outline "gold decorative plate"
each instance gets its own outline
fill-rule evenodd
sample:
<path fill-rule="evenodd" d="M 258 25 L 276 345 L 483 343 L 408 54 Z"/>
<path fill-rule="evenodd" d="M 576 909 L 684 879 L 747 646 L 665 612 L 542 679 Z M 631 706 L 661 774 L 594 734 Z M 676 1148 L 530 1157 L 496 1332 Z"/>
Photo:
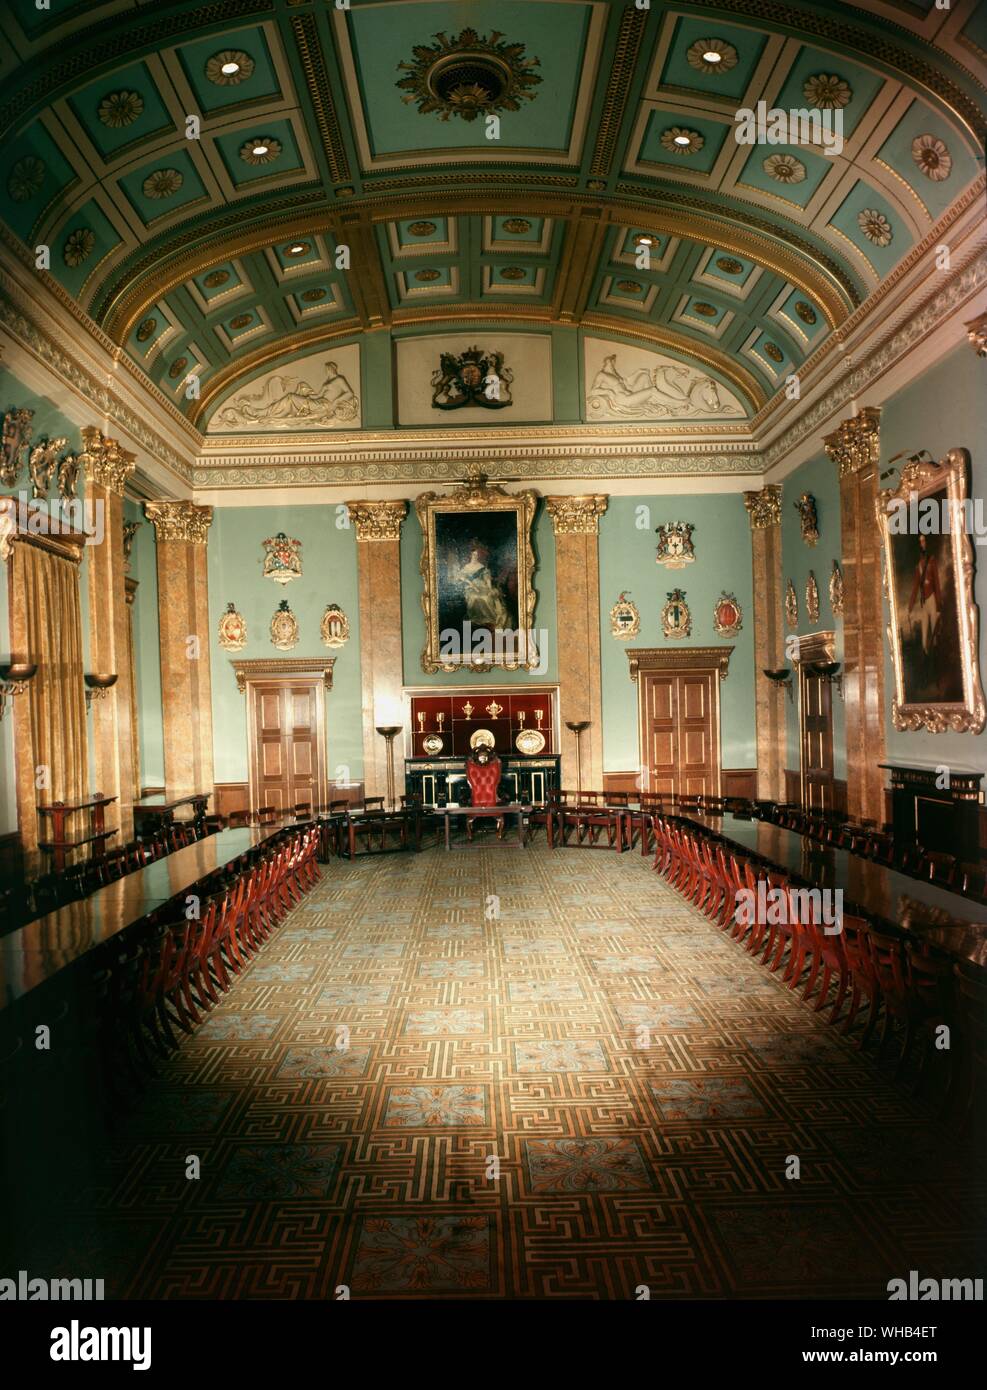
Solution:
<path fill-rule="evenodd" d="M 443 738 L 438 733 L 431 733 L 424 738 L 422 745 L 425 753 L 431 756 L 435 756 L 442 751 L 444 744 Z"/>
<path fill-rule="evenodd" d="M 535 755 L 541 752 L 546 744 L 545 735 L 538 729 L 527 729 L 520 732 L 515 739 L 515 746 L 523 755 Z"/>
<path fill-rule="evenodd" d="M 470 747 L 475 750 L 480 747 L 486 747 L 491 749 L 495 747 L 495 736 L 491 730 L 483 728 L 479 728 L 470 736 Z"/>

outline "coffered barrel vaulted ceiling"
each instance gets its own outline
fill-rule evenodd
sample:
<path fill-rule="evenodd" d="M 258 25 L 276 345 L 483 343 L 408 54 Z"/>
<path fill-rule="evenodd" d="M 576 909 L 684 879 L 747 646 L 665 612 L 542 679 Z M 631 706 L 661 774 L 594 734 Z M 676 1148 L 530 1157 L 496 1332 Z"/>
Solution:
<path fill-rule="evenodd" d="M 28 264 L 48 244 L 52 282 L 200 429 L 244 385 L 328 345 L 343 347 L 374 328 L 420 333 L 495 322 L 506 332 L 560 324 L 652 350 L 711 374 L 753 416 L 882 282 L 900 272 L 983 171 L 987 7 L 972 0 L 805 4 L 744 0 L 637 7 L 628 0 L 476 0 L 466 3 L 305 0 L 220 0 L 208 5 L 79 0 L 17 0 L 3 7 L 0 172 L 5 240 Z M 739 143 L 736 113 L 759 103 L 782 110 L 812 108 L 842 116 L 845 145 L 838 154 L 816 145 Z M 499 116 L 497 139 L 476 103 L 480 99 Z M 202 384 L 197 399 L 182 388 L 191 371 Z"/>

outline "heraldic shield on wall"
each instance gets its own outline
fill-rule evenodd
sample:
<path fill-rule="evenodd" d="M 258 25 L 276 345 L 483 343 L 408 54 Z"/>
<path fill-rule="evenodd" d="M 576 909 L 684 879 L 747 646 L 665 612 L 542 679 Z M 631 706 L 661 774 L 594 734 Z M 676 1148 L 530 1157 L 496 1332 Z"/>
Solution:
<path fill-rule="evenodd" d="M 446 411 L 466 406 L 478 406 L 491 409 L 500 409 L 512 404 L 511 387 L 514 378 L 511 370 L 504 365 L 504 354 L 498 350 L 486 351 L 473 346 L 457 356 L 446 351 L 440 354 L 440 367 L 433 372 L 431 383 L 433 408 Z"/>
<path fill-rule="evenodd" d="M 671 569 L 682 568 L 695 561 L 696 557 L 692 536 L 695 527 L 692 523 L 677 522 L 660 524 L 657 528 L 658 542 L 655 562 Z"/>
<path fill-rule="evenodd" d="M 302 576 L 301 542 L 287 537 L 282 531 L 263 542 L 264 552 L 263 576 L 279 583 L 284 584 Z"/>

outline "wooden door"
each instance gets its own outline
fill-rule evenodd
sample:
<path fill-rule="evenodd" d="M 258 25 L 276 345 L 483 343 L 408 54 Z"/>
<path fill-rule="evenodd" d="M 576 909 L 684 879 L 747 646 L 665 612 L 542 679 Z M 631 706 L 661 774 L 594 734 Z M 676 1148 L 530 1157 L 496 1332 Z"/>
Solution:
<path fill-rule="evenodd" d="M 322 678 L 297 677 L 280 681 L 249 682 L 250 780 L 252 807 L 273 806 L 280 813 L 289 814 L 297 803 L 307 802 L 314 806 L 321 802 L 324 783 L 324 700 Z"/>
<path fill-rule="evenodd" d="M 832 712 L 832 690 L 829 682 L 817 676 L 811 675 L 802 668 L 800 672 L 800 730 L 803 804 L 809 810 L 829 810 L 833 809 L 834 775 Z"/>
<path fill-rule="evenodd" d="M 715 795 L 719 793 L 719 748 L 716 671 L 678 671 L 641 672 L 641 743 L 649 791 L 669 796 L 702 794 Z"/>

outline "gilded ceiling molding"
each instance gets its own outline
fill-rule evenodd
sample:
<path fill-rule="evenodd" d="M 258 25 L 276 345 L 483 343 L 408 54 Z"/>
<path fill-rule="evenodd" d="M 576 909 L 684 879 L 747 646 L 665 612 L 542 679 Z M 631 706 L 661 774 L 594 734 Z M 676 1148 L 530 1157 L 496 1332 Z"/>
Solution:
<path fill-rule="evenodd" d="M 182 500 L 145 502 L 144 507 L 145 516 L 154 525 L 157 541 L 179 541 L 194 544 L 206 545 L 214 508 Z"/>
<path fill-rule="evenodd" d="M 760 491 L 744 491 L 744 504 L 749 516 L 751 530 L 764 529 L 780 525 L 782 490 L 781 486 L 776 484 L 768 484 Z"/>
<path fill-rule="evenodd" d="M 355 526 L 358 542 L 396 541 L 400 539 L 401 525 L 408 511 L 408 504 L 406 500 L 386 501 L 351 501 L 346 504 L 349 515 Z"/>
<path fill-rule="evenodd" d="M 333 669 L 336 658 L 317 657 L 313 658 L 293 658 L 229 659 L 234 671 L 238 692 L 244 694 L 250 681 L 305 674 L 322 674 L 325 691 L 333 688 Z"/>
<path fill-rule="evenodd" d="M 987 357 L 987 311 L 964 324 L 969 341 L 979 357 Z"/>
<path fill-rule="evenodd" d="M 597 127 L 597 137 L 589 172 L 592 177 L 602 179 L 608 175 L 612 164 L 614 148 L 622 123 L 648 18 L 648 11 L 627 5 L 621 19 L 616 48 L 613 57 L 606 92 Z"/>
<path fill-rule="evenodd" d="M 579 496 L 549 496 L 545 498 L 546 507 L 551 517 L 555 536 L 575 534 L 598 535 L 598 519 L 607 510 L 608 494 L 591 494 Z"/>
<path fill-rule="evenodd" d="M 326 68 L 314 16 L 308 15 L 291 17 L 291 24 L 313 111 L 320 134 L 332 181 L 337 184 L 346 182 L 352 177 L 332 97 L 332 86 Z"/>
<path fill-rule="evenodd" d="M 640 671 L 678 669 L 717 669 L 721 681 L 728 676 L 729 661 L 735 647 L 729 646 L 678 648 L 632 648 L 625 650 L 629 663 L 629 678 L 636 683 Z"/>
<path fill-rule="evenodd" d="M 117 440 L 105 437 L 96 425 L 82 428 L 83 451 L 79 457 L 87 482 L 104 487 L 122 497 L 125 493 L 126 483 L 133 473 L 136 465 L 136 455 L 121 448 Z"/>
<path fill-rule="evenodd" d="M 837 429 L 823 438 L 823 446 L 828 456 L 837 466 L 840 479 L 870 463 L 877 464 L 880 454 L 880 425 L 881 409 L 877 407 L 862 407 L 855 416 L 841 422 Z"/>

